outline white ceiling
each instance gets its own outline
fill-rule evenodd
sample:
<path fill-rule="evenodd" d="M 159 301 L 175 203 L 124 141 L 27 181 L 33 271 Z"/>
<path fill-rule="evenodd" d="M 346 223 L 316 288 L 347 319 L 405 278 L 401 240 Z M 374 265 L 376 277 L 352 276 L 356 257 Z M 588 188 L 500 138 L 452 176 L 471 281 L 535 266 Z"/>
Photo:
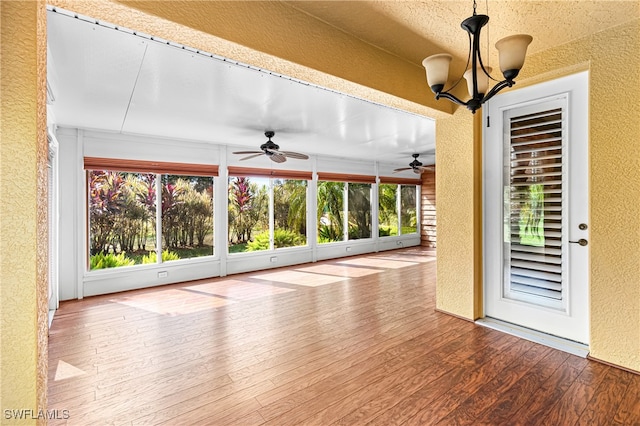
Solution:
<path fill-rule="evenodd" d="M 48 78 L 55 99 L 50 106 L 57 125 L 63 126 L 209 142 L 255 149 L 266 140 L 264 130 L 273 130 L 277 133 L 273 139 L 283 150 L 393 163 L 400 167 L 410 163 L 412 153 L 422 153 L 420 160 L 425 164 L 434 164 L 435 124 L 432 119 L 386 107 L 314 86 L 170 45 L 59 13 L 48 11 L 48 45 L 49 49 Z"/>

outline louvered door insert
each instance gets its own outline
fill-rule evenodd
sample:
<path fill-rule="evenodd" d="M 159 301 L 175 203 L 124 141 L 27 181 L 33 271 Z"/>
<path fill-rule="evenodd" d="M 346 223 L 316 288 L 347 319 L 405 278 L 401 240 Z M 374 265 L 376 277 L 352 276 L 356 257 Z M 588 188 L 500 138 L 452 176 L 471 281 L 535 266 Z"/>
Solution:
<path fill-rule="evenodd" d="M 508 162 L 504 170 L 509 174 L 505 178 L 510 184 L 509 198 L 509 217 L 510 249 L 505 251 L 509 257 L 505 273 L 511 295 L 533 295 L 557 301 L 563 300 L 562 226 L 563 176 L 563 112 L 560 108 L 551 110 L 510 118 L 510 134 Z"/>

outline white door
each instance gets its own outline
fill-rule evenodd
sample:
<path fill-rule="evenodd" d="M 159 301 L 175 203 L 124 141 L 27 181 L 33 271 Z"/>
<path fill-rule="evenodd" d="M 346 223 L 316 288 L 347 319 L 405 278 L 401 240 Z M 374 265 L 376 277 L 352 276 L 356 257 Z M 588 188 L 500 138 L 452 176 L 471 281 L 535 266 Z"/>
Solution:
<path fill-rule="evenodd" d="M 578 74 L 496 96 L 485 109 L 484 160 L 484 264 L 485 312 L 487 316 L 585 344 L 589 344 L 588 293 L 589 289 L 588 152 L 588 72 Z"/>

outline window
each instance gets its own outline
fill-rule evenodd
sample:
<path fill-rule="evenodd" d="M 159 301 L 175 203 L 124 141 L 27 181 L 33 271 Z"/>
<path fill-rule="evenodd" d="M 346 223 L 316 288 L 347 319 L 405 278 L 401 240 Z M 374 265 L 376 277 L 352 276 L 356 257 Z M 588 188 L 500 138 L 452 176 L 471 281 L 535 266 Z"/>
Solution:
<path fill-rule="evenodd" d="M 418 206 L 417 199 L 418 186 L 414 184 L 381 183 L 379 186 L 379 236 L 383 237 L 409 234 L 418 232 L 417 213 Z"/>
<path fill-rule="evenodd" d="M 318 173 L 317 195 L 318 217 L 318 242 L 323 243 L 370 238 L 372 234 L 372 221 L 371 188 L 375 180 L 375 176 L 367 176 L 326 173 Z"/>
<path fill-rule="evenodd" d="M 162 175 L 162 233 L 163 261 L 167 261 L 213 255 L 213 179 L 209 177 L 194 176 Z"/>
<path fill-rule="evenodd" d="M 417 194 L 418 188 L 414 185 L 400 185 L 400 204 L 401 234 L 417 233 Z"/>
<path fill-rule="evenodd" d="M 302 246 L 307 244 L 306 237 L 306 214 L 307 180 L 275 179 L 271 181 L 273 185 L 274 213 L 274 248 L 297 246 Z"/>
<path fill-rule="evenodd" d="M 345 183 L 341 182 L 319 181 L 317 187 L 317 196 L 318 216 L 317 220 L 318 232 L 318 243 L 326 243 L 340 241 L 344 241 L 344 197 Z"/>
<path fill-rule="evenodd" d="M 229 206 L 228 210 L 229 236 L 229 253 L 235 253 L 260 251 L 307 245 L 306 231 L 307 221 L 307 182 L 311 177 L 311 173 L 292 171 L 229 167 Z"/>
<path fill-rule="evenodd" d="M 270 248 L 269 233 L 269 178 L 263 178 L 243 177 L 229 177 L 229 197 L 228 220 L 229 253 L 236 253 L 240 252 L 266 250 Z"/>
<path fill-rule="evenodd" d="M 372 221 L 371 218 L 372 214 L 371 201 L 371 184 L 367 183 L 348 183 L 348 239 L 353 240 L 367 238 L 371 238 Z"/>
<path fill-rule="evenodd" d="M 379 237 L 398 235 L 398 213 L 397 198 L 398 184 L 380 184 L 378 189 L 379 195 Z"/>
<path fill-rule="evenodd" d="M 158 263 L 214 255 L 213 235 L 213 178 L 217 173 L 217 166 L 165 163 L 86 157 L 84 166 L 87 171 L 89 235 L 89 270 Z M 189 169 L 200 173 L 190 175 L 186 173 Z"/>
<path fill-rule="evenodd" d="M 155 263 L 156 237 L 156 174 L 134 173 L 100 170 L 93 170 L 88 172 L 89 192 L 89 212 L 90 270 L 101 269 L 147 263 Z"/>

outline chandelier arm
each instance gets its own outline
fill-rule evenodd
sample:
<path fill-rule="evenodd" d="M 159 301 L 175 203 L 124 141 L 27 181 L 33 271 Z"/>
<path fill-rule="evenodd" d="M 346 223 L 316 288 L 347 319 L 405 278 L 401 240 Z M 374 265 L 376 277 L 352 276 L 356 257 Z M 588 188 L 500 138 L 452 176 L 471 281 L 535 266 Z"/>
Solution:
<path fill-rule="evenodd" d="M 439 100 L 440 98 L 444 98 L 449 100 L 459 105 L 464 106 L 468 106 L 468 102 L 465 102 L 453 95 L 448 92 L 441 92 L 436 94 L 436 100 Z"/>
<path fill-rule="evenodd" d="M 470 33 L 468 33 L 469 43 L 469 51 L 467 59 L 467 62 L 464 69 L 467 70 L 471 61 L 472 43 L 472 38 Z M 464 78 L 464 71 L 463 73 L 455 83 L 449 88 L 448 88 L 446 92 L 441 92 L 444 93 L 448 92 L 454 89 Z"/>
<path fill-rule="evenodd" d="M 484 97 L 482 101 L 482 103 L 483 103 L 487 101 L 497 94 L 497 93 L 503 89 L 509 87 L 511 87 L 516 83 L 512 80 L 503 80 L 494 86 Z"/>
<path fill-rule="evenodd" d="M 483 63 L 480 52 L 478 49 L 478 61 L 480 66 L 482 70 L 488 78 L 496 82 L 498 82 L 501 80 L 498 80 L 492 77 L 491 75 L 486 69 Z"/>

